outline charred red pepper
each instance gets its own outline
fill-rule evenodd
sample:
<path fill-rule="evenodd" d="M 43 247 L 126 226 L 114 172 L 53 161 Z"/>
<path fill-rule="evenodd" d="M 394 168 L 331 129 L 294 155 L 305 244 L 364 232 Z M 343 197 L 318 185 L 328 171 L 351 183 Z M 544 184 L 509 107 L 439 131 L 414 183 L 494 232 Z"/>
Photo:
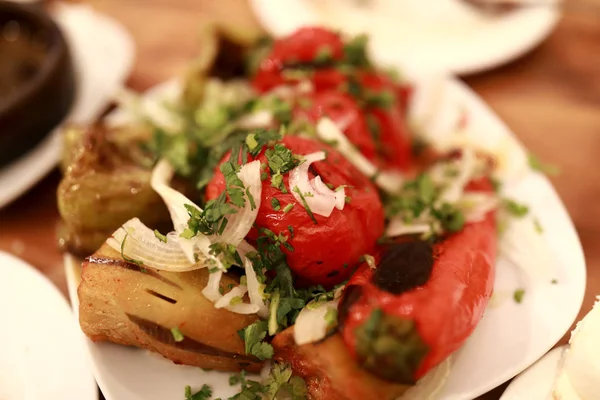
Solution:
<path fill-rule="evenodd" d="M 339 321 L 344 341 L 352 355 L 369 371 L 385 379 L 407 384 L 413 383 L 459 348 L 471 334 L 482 317 L 492 292 L 496 249 L 496 232 L 495 213 L 491 212 L 480 222 L 467 224 L 462 230 L 435 244 L 416 239 L 410 239 L 387 246 L 377 258 L 378 265 L 374 270 L 367 265 L 361 266 L 350 280 L 340 306 Z"/>
<path fill-rule="evenodd" d="M 335 209 L 329 217 L 309 213 L 293 196 L 289 183 L 289 174 L 283 174 L 284 191 L 271 185 L 270 176 L 263 181 L 260 207 L 255 225 L 259 230 L 252 230 L 248 236 L 249 241 L 255 241 L 260 234 L 260 229 L 268 229 L 276 235 L 282 234 L 287 238 L 286 245 L 281 247 L 286 256 L 288 265 L 299 279 L 296 283 L 300 286 L 319 284 L 330 287 L 347 279 L 358 264 L 363 255 L 372 251 L 384 228 L 384 213 L 382 204 L 375 186 L 351 164 L 334 149 L 320 142 L 314 140 L 293 136 L 285 136 L 281 142 L 296 155 L 304 155 L 319 151 L 326 151 L 327 159 L 311 164 L 310 179 L 317 173 L 324 182 L 336 188 L 342 185 L 351 185 L 345 188 L 348 201 L 342 210 Z M 206 199 L 213 199 L 219 196 L 226 187 L 223 174 L 217 168 L 213 177 L 206 190 Z M 268 161 L 263 150 L 257 157 L 265 166 L 268 173 Z"/>

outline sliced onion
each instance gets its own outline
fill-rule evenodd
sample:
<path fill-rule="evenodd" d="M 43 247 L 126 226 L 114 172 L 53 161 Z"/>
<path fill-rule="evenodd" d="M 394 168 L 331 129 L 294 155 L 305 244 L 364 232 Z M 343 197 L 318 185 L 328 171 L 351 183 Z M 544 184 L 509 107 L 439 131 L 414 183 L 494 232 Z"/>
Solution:
<path fill-rule="evenodd" d="M 393 171 L 380 171 L 353 146 L 340 129 L 330 118 L 321 118 L 317 124 L 316 132 L 318 137 L 325 142 L 335 143 L 333 146 L 341 153 L 361 172 L 369 178 L 374 178 L 376 183 L 380 188 L 389 193 L 396 193 L 402 188 L 403 179 L 400 173 Z"/>
<path fill-rule="evenodd" d="M 228 222 L 226 227 L 221 235 L 215 235 L 211 237 L 211 242 L 221 242 L 231 244 L 237 247 L 246 236 L 252 227 L 256 219 L 261 202 L 261 191 L 262 189 L 260 161 L 256 160 L 241 167 L 240 171 L 237 175 L 240 179 L 252 197 L 254 202 L 254 208 L 246 193 L 244 193 L 245 205 L 241 208 L 237 208 L 237 212 L 226 216 Z"/>
<path fill-rule="evenodd" d="M 240 314 L 254 314 L 258 312 L 258 308 L 255 304 L 243 303 L 239 303 L 232 306 L 231 301 L 236 297 L 242 297 L 247 291 L 247 287 L 243 285 L 238 285 L 240 286 L 235 287 L 229 292 L 221 297 L 215 304 L 215 308 L 224 308 L 230 311 Z"/>
<path fill-rule="evenodd" d="M 272 125 L 274 120 L 273 117 L 273 113 L 269 110 L 259 110 L 259 111 L 249 114 L 244 115 L 236 121 L 236 127 L 243 129 L 247 129 L 264 128 Z"/>
<path fill-rule="evenodd" d="M 493 194 L 482 192 L 468 192 L 463 194 L 459 201 L 455 204 L 463 213 L 467 222 L 480 222 L 485 216 L 489 212 L 497 208 L 499 203 L 498 197 Z"/>
<path fill-rule="evenodd" d="M 456 164 L 458 168 L 458 175 L 449 180 L 449 184 L 441 194 L 438 200 L 438 204 L 448 203 L 453 204 L 457 202 L 463 194 L 465 186 L 470 182 L 476 172 L 477 162 L 477 158 L 475 152 L 470 149 L 462 149 L 462 155 L 460 159 L 456 160 Z"/>
<path fill-rule="evenodd" d="M 336 300 L 324 302 L 313 307 L 304 307 L 299 314 L 294 325 L 294 338 L 297 345 L 301 345 L 315 342 L 324 339 L 331 327 L 325 317 L 330 310 L 337 310 L 339 299 Z"/>
<path fill-rule="evenodd" d="M 265 285 L 259 282 L 257 276 L 256 272 L 252 263 L 247 256 L 247 253 L 256 251 L 253 247 L 243 240 L 239 247 L 240 256 L 244 259 L 244 266 L 248 290 L 248 295 L 250 299 L 250 302 L 258 307 L 257 314 L 263 318 L 267 318 L 269 314 L 268 308 L 265 302 L 264 295 L 264 289 Z"/>
<path fill-rule="evenodd" d="M 184 195 L 172 188 L 168 185 L 174 174 L 174 169 L 167 160 L 160 160 L 155 167 L 152 173 L 151 180 L 151 186 L 161 197 L 165 203 L 168 209 L 176 232 L 179 236 L 186 229 L 189 218 L 189 214 L 184 205 L 188 205 L 193 207 L 200 211 L 203 211 Z M 179 243 L 190 263 L 193 263 L 195 259 L 195 247 L 199 247 L 200 251 L 206 255 L 209 255 L 209 242 L 203 235 L 199 234 L 190 239 L 180 238 Z"/>
<path fill-rule="evenodd" d="M 209 300 L 215 304 L 222 296 L 220 292 L 220 283 L 223 273 L 222 269 L 217 271 L 211 272 L 206 286 L 202 291 L 202 294 Z"/>
<path fill-rule="evenodd" d="M 120 252 L 123 246 L 123 255 L 129 258 L 142 263 L 148 267 L 156 269 L 174 272 L 184 272 L 202 268 L 207 265 L 207 259 L 203 254 L 199 256 L 198 262 L 190 263 L 178 242 L 178 237 L 174 234 L 167 235 L 167 243 L 163 242 L 156 237 L 153 230 L 144 225 L 138 218 L 133 218 L 127 222 L 115 232 L 106 242 L 113 249 Z M 124 245 L 121 244 L 125 241 Z"/>
<path fill-rule="evenodd" d="M 399 216 L 398 216 L 391 219 L 387 227 L 385 232 L 386 236 L 391 237 L 395 237 L 404 235 L 415 234 L 421 234 L 429 232 L 431 229 L 431 225 L 427 223 L 408 224 Z"/>
<path fill-rule="evenodd" d="M 398 400 L 433 400 L 438 399 L 438 395 L 445 385 L 449 377 L 452 365 L 452 355 L 443 361 L 434 368 L 428 372 L 425 376 L 418 380 L 416 384 L 401 396 Z"/>
<path fill-rule="evenodd" d="M 296 201 L 302 205 L 304 200 L 313 213 L 327 217 L 330 216 L 334 208 L 343 209 L 345 202 L 345 189 L 334 191 L 329 188 L 324 184 L 319 176 L 316 177 L 311 180 L 309 176 L 309 167 L 314 162 L 324 160 L 326 156 L 324 151 L 312 153 L 304 156 L 304 162 L 292 170 L 290 173 L 289 183 L 291 191 Z M 302 196 L 293 189 L 297 187 L 302 194 Z"/>

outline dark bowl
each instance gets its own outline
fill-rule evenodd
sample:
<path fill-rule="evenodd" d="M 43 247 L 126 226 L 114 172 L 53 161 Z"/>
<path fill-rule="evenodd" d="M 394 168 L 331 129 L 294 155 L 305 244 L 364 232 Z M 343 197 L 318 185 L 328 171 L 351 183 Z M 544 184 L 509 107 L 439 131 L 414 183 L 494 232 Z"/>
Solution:
<path fill-rule="evenodd" d="M 21 5 L 0 1 L 0 167 L 9 163 L 25 153 L 44 139 L 67 115 L 75 98 L 75 80 L 73 67 L 67 44 L 60 30 L 39 5 Z"/>

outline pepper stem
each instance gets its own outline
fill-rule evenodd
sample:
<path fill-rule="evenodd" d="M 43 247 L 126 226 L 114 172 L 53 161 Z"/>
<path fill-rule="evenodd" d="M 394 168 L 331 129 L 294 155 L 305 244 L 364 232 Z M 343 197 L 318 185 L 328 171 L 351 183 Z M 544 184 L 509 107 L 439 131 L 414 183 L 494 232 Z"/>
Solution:
<path fill-rule="evenodd" d="M 403 384 L 412 384 L 416 383 L 415 373 L 423 359 L 429 351 L 429 347 L 422 340 L 417 330 L 414 321 L 408 320 L 385 314 L 382 309 L 375 309 L 367 320 L 356 328 L 356 350 L 359 360 L 363 367 L 372 373 L 384 379 Z"/>

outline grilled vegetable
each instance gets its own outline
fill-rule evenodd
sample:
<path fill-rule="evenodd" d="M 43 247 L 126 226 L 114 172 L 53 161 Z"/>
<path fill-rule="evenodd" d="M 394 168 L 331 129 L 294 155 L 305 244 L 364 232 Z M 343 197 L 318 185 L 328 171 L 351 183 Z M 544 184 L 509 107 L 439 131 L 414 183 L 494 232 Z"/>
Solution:
<path fill-rule="evenodd" d="M 89 128 L 78 136 L 75 130 L 72 135 L 70 144 L 71 152 L 68 157 L 71 161 L 66 169 L 57 191 L 58 207 L 62 218 L 61 243 L 67 250 L 75 254 L 85 256 L 95 251 L 111 233 L 129 219 L 138 217 L 150 226 L 159 228 L 163 224 L 169 224 L 170 220 L 167 210 L 160 198 L 150 187 L 150 169 L 140 165 L 140 156 L 132 152 L 138 147 L 136 142 L 131 141 L 128 146 L 124 143 L 116 143 L 111 140 L 109 129 L 101 125 Z"/>
<path fill-rule="evenodd" d="M 495 212 L 488 213 L 482 221 L 467 224 L 461 231 L 435 244 L 416 239 L 409 239 L 387 246 L 379 257 L 377 268 L 362 265 L 350 280 L 341 302 L 338 320 L 346 346 L 352 355 L 363 367 L 381 378 L 411 385 L 460 347 L 471 334 L 482 317 L 492 292 L 497 239 L 496 235 Z"/>
<path fill-rule="evenodd" d="M 299 346 L 294 343 L 293 327 L 287 329 L 275 337 L 272 343 L 275 350 L 275 359 L 291 365 L 294 374 L 303 378 L 307 385 L 309 400 L 361 400 L 366 399 L 389 400 L 395 400 L 408 390 L 410 386 L 392 383 L 380 379 L 365 370 L 350 356 L 340 335 L 335 334 L 320 342 Z"/>
<path fill-rule="evenodd" d="M 215 23 L 210 23 L 203 26 L 199 38 L 199 44 L 200 52 L 190 64 L 185 76 L 183 99 L 184 103 L 193 108 L 202 101 L 206 82 L 208 77 L 217 77 L 223 79 L 241 78 L 245 76 L 247 55 L 251 47 L 263 33 L 260 29 L 242 29 Z"/>
<path fill-rule="evenodd" d="M 407 105 L 411 90 L 409 86 L 395 81 L 386 73 L 376 69 L 370 61 L 366 49 L 366 38 L 360 36 L 348 41 L 338 34 L 323 28 L 300 28 L 290 36 L 276 40 L 263 57 L 260 66 L 253 79 L 253 85 L 261 92 L 266 92 L 282 84 L 291 85 L 310 82 L 314 90 L 300 97 L 294 115 L 314 122 L 325 116 L 332 118 L 353 144 L 370 160 L 382 169 L 397 168 L 408 171 L 412 162 L 412 141 L 406 119 Z"/>
<path fill-rule="evenodd" d="M 262 364 L 257 358 L 245 354 L 244 343 L 238 335 L 239 330 L 258 320 L 257 316 L 237 314 L 223 309 L 216 309 L 213 304 L 202 295 L 202 288 L 206 286 L 209 274 L 207 268 L 184 273 L 172 273 L 143 268 L 133 260 L 125 261 L 119 253 L 105 244 L 97 252 L 85 259 L 82 271 L 82 280 L 78 290 L 80 325 L 85 334 L 95 341 L 111 341 L 116 343 L 144 348 L 157 352 L 176 363 L 227 371 L 258 371 Z M 226 293 L 230 285 L 236 285 L 240 282 L 235 276 L 227 274 L 221 280 L 221 288 Z"/>
<path fill-rule="evenodd" d="M 328 217 L 320 215 L 307 204 L 317 198 L 318 194 L 307 193 L 290 184 L 292 171 L 287 166 L 282 175 L 271 169 L 271 176 L 263 180 L 262 199 L 255 224 L 259 231 L 250 231 L 249 238 L 254 240 L 268 232 L 273 232 L 276 236 L 281 234 L 286 238 L 280 245 L 286 256 L 287 262 L 300 279 L 299 284 L 321 284 L 329 287 L 348 278 L 354 267 L 359 264 L 362 256 L 373 249 L 376 241 L 382 234 L 384 221 L 383 210 L 377 191 L 373 184 L 336 151 L 327 145 L 309 139 L 293 136 L 286 136 L 281 142 L 258 155 L 258 159 L 267 166 L 275 168 L 273 161 L 286 154 L 293 167 L 298 163 L 294 157 L 325 151 L 327 159 L 310 164 L 306 180 L 319 176 L 325 185 L 329 184 L 334 189 L 345 189 L 346 200 L 342 196 L 342 209 L 333 209 Z M 226 184 L 223 173 L 217 171 L 207 188 L 206 193 L 208 199 L 216 199 L 225 190 Z M 272 184 L 278 175 L 281 179 L 280 184 Z M 300 201 L 295 198 L 294 193 L 301 192 Z"/>

